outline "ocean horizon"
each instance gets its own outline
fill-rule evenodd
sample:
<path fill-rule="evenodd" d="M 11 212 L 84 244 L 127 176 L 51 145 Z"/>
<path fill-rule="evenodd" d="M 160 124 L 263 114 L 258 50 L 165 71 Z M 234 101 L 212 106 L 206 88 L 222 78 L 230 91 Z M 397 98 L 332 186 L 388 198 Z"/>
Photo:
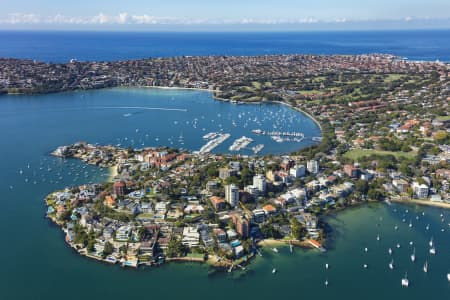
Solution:
<path fill-rule="evenodd" d="M 81 61 L 108 61 L 138 59 L 154 57 L 225 55 L 250 56 L 255 55 L 298 54 L 331 55 L 354 55 L 376 53 L 390 54 L 411 60 L 428 61 L 439 60 L 445 62 L 450 62 L 450 30 L 442 29 L 434 30 L 385 30 L 319 31 L 229 32 L 181 32 L 163 31 L 153 32 L 131 31 L 77 31 L 19 30 L 15 31 L 7 30 L 0 31 L 0 39 L 6 41 L 0 49 L 0 57 L 7 58 L 33 59 L 48 62 L 67 62 L 74 58 Z"/>

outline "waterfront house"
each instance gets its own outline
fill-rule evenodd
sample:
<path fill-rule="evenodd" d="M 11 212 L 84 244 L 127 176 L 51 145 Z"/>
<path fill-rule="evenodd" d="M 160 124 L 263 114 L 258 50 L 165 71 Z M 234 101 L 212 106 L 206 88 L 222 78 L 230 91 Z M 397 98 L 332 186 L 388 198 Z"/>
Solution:
<path fill-rule="evenodd" d="M 182 240 L 182 244 L 191 247 L 195 247 L 199 246 L 200 236 L 199 232 L 198 232 L 197 228 L 193 227 L 184 227 L 183 229 Z"/>
<path fill-rule="evenodd" d="M 409 186 L 408 182 L 403 179 L 395 179 L 392 181 L 392 185 L 396 188 L 398 192 L 403 193 L 405 193 L 407 190 Z"/>

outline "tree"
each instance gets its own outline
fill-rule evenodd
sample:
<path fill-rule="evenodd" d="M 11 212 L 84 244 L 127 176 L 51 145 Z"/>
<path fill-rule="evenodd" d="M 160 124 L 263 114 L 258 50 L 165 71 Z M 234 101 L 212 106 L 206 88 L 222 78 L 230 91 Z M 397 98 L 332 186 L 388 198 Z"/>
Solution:
<path fill-rule="evenodd" d="M 379 190 L 375 189 L 371 189 L 368 191 L 368 195 L 369 199 L 379 201 L 381 201 L 383 197 L 383 195 Z"/>
<path fill-rule="evenodd" d="M 357 180 L 355 184 L 355 190 L 361 194 L 363 195 L 367 194 L 369 188 L 368 185 L 367 181 L 363 180 Z"/>
<path fill-rule="evenodd" d="M 306 236 L 306 230 L 304 226 L 295 218 L 294 217 L 290 219 L 291 228 L 291 232 L 293 237 L 299 240 Z"/>
<path fill-rule="evenodd" d="M 269 224 L 263 224 L 261 227 L 261 233 L 265 236 L 271 238 L 278 239 L 282 237 L 281 233 L 271 225 Z"/>
<path fill-rule="evenodd" d="M 104 251 L 103 249 L 102 257 L 105 258 L 109 255 L 113 253 L 113 246 L 110 242 L 106 242 L 104 246 Z"/>
<path fill-rule="evenodd" d="M 95 240 L 89 240 L 87 244 L 87 248 L 86 246 L 88 252 L 91 253 L 95 251 L 95 246 L 94 248 L 95 242 Z"/>
<path fill-rule="evenodd" d="M 175 257 L 184 255 L 184 254 L 186 251 L 186 247 L 182 244 L 181 240 L 175 237 L 171 237 L 173 238 L 169 241 L 168 247 L 166 251 L 166 255 L 169 257 Z"/>
<path fill-rule="evenodd" d="M 448 135 L 446 131 L 439 131 L 434 134 L 434 139 L 439 142 L 444 140 L 446 139 Z"/>

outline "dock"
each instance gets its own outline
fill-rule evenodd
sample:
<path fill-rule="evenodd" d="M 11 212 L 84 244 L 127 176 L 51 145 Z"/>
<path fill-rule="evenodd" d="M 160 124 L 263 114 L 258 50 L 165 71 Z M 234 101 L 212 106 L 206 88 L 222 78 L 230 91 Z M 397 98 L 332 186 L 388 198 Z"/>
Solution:
<path fill-rule="evenodd" d="M 320 244 L 317 240 L 312 239 L 308 239 L 307 242 L 312 246 L 322 252 L 326 252 L 326 249 L 322 246 L 321 242 Z"/>

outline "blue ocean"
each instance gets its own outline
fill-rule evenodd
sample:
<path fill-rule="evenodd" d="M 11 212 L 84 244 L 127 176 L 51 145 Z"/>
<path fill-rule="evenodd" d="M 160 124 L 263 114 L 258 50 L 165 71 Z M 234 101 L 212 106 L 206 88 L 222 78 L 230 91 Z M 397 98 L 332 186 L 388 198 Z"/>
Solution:
<path fill-rule="evenodd" d="M 392 54 L 413 60 L 442 61 L 450 62 L 450 30 L 414 30 L 409 31 L 382 31 L 288 32 L 236 32 L 208 33 L 194 32 L 186 33 L 164 32 L 90 32 L 34 31 L 0 31 L 0 39 L 2 43 L 0 50 L 0 57 L 27 58 L 50 62 L 66 62 L 73 58 L 83 61 L 107 61 L 159 57 L 197 55 L 259 55 L 282 54 L 352 54 L 385 53 Z"/>

